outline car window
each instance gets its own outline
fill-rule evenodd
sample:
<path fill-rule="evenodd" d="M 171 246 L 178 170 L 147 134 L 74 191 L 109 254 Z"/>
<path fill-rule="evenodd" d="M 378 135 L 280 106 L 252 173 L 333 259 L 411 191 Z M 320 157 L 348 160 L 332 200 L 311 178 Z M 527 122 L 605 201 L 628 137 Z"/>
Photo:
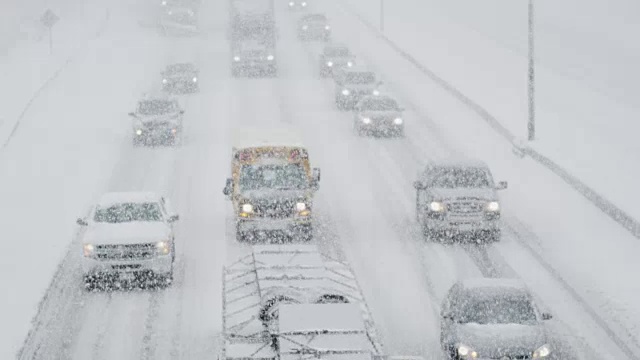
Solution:
<path fill-rule="evenodd" d="M 375 74 L 370 72 L 354 72 L 346 75 L 346 82 L 354 84 L 370 84 L 375 82 L 376 80 Z"/>
<path fill-rule="evenodd" d="M 459 300 L 454 315 L 457 322 L 464 324 L 468 323 L 487 324 L 529 324 L 537 322 L 537 317 L 535 309 L 530 299 L 523 296 L 510 296 L 506 295 L 486 296 L 474 296 L 471 294 Z"/>
<path fill-rule="evenodd" d="M 116 204 L 105 207 L 98 207 L 95 212 L 94 217 L 94 221 L 100 223 L 121 223 L 141 221 L 143 222 L 154 221 L 163 221 L 163 215 L 159 204 L 154 202 L 155 203 L 126 203 Z"/>
<path fill-rule="evenodd" d="M 332 48 L 325 48 L 324 53 L 325 55 L 330 56 L 348 56 L 350 53 L 348 48 L 344 48 L 334 47 Z"/>
<path fill-rule="evenodd" d="M 436 168 L 429 172 L 427 183 L 428 187 L 445 188 L 484 188 L 491 187 L 493 184 L 492 180 L 487 170 L 482 168 L 449 167 L 444 167 L 442 168 Z"/>
<path fill-rule="evenodd" d="M 307 176 L 303 167 L 298 164 L 290 164 L 286 165 L 244 165 L 241 169 L 239 183 L 241 191 L 263 189 L 296 190 L 306 189 L 309 185 Z"/>
<path fill-rule="evenodd" d="M 138 108 L 138 112 L 143 115 L 157 115 L 169 113 L 177 111 L 177 104 L 171 101 L 161 100 L 151 100 L 140 102 Z"/>

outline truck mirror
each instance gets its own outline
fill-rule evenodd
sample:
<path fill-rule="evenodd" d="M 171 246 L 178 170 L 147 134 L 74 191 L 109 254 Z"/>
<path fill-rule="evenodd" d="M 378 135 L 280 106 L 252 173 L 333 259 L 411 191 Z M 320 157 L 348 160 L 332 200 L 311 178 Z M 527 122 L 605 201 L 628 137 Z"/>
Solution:
<path fill-rule="evenodd" d="M 315 168 L 313 169 L 312 180 L 312 186 L 314 190 L 318 190 L 321 177 L 321 172 L 319 168 Z"/>
<path fill-rule="evenodd" d="M 501 181 L 497 183 L 496 190 L 500 190 L 507 189 L 508 185 L 509 184 L 505 181 Z"/>
<path fill-rule="evenodd" d="M 227 196 L 229 196 L 232 194 L 233 190 L 233 179 L 229 178 L 226 180 L 226 184 L 223 190 L 223 194 Z"/>
<path fill-rule="evenodd" d="M 418 190 L 421 190 L 425 188 L 425 187 L 424 183 L 423 183 L 419 181 L 414 181 L 414 188 Z"/>

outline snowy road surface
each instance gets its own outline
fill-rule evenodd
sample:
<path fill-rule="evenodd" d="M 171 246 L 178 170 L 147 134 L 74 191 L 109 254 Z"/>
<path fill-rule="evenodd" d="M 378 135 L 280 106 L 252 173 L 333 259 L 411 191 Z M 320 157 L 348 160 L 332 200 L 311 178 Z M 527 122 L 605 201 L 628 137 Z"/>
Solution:
<path fill-rule="evenodd" d="M 221 268 L 244 248 L 234 241 L 232 212 L 221 191 L 229 168 L 231 129 L 244 125 L 291 126 L 301 131 L 309 148 L 312 162 L 324 171 L 316 206 L 318 240 L 322 248 L 345 258 L 354 266 L 389 354 L 423 355 L 426 359 L 439 359 L 439 305 L 452 282 L 468 277 L 520 277 L 531 286 L 542 304 L 556 316 L 550 323 L 559 335 L 557 344 L 565 359 L 639 359 L 638 331 L 619 318 L 639 316 L 632 302 L 606 312 L 598 301 L 607 297 L 623 302 L 639 293 L 637 288 L 618 289 L 627 271 L 638 270 L 631 256 L 639 246 L 570 188 L 526 160 L 511 159 L 509 150 L 468 111 L 409 69 L 384 45 L 331 0 L 324 9 L 332 20 L 336 37 L 352 46 L 360 58 L 381 73 L 389 90 L 397 94 L 408 110 L 406 139 L 363 139 L 352 135 L 352 115 L 335 110 L 333 83 L 318 77 L 317 54 L 322 45 L 299 43 L 295 38 L 293 15 L 279 11 L 279 77 L 275 79 L 232 79 L 229 71 L 230 54 L 225 35 L 226 7 L 219 2 L 206 2 L 203 9 L 206 33 L 198 38 L 163 38 L 152 30 L 139 27 L 135 12 L 129 11 L 125 0 L 115 0 L 111 11 L 112 20 L 103 40 L 93 45 L 68 75 L 61 77 L 31 113 L 2 159 L 2 172 L 15 174 L 0 198 L 22 204 L 17 215 L 25 219 L 47 217 L 47 228 L 11 228 L 19 239 L 30 239 L 44 249 L 30 258 L 26 280 L 51 278 L 51 274 L 37 274 L 39 260 L 54 257 L 46 254 L 47 246 L 56 254 L 68 245 L 20 353 L 20 359 L 192 359 L 215 358 L 221 322 Z M 181 217 L 178 227 L 176 281 L 170 289 L 87 293 L 81 288 L 80 253 L 72 221 L 102 192 L 122 190 L 147 190 L 167 193 Z M 512 187 L 503 196 L 506 217 L 502 242 L 489 246 L 431 244 L 423 240 L 415 223 L 415 197 L 412 183 L 421 165 L 429 159 L 443 158 L 456 154 L 471 154 L 487 159 L 498 178 L 506 177 Z M 131 143 L 131 129 L 127 115 L 141 93 L 159 88 L 159 72 L 167 62 L 190 59 L 200 67 L 201 93 L 182 98 L 186 109 L 183 145 L 176 148 L 134 148 Z M 607 278 L 613 283 L 601 296 L 589 296 L 591 281 L 604 282 Z M 577 212 L 566 223 L 555 222 L 556 212 Z M 597 263 L 603 255 L 619 257 L 620 263 Z M 13 356 L 20 344 L 10 343 L 2 358 Z M 47 127 L 47 116 L 56 118 L 63 125 Z M 28 326 L 20 324 L 14 328 L 20 337 L 26 334 Z M 601 266 L 596 277 L 579 271 Z M 26 153 L 26 159 L 39 159 L 38 163 L 12 161 Z M 611 237 L 609 244 L 594 242 L 605 233 Z M 14 250 L 28 252 L 31 243 Z M 551 212 L 543 205 L 558 202 Z M 52 238 L 53 246 L 36 239 Z M 535 188 L 531 178 L 544 184 Z M 16 255 L 16 263 L 27 256 Z"/>

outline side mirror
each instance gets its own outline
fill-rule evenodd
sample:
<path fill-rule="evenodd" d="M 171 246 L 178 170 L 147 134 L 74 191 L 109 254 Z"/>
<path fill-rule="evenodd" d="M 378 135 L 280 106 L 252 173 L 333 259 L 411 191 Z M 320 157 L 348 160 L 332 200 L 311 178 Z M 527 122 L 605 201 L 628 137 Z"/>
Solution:
<path fill-rule="evenodd" d="M 505 181 L 501 181 L 495 186 L 496 190 L 502 190 L 507 189 L 508 185 L 509 184 Z"/>
<path fill-rule="evenodd" d="M 88 222 L 84 219 L 80 218 L 79 217 L 76 221 L 77 224 L 83 226 L 87 226 L 88 224 Z"/>
<path fill-rule="evenodd" d="M 542 313 L 542 319 L 545 320 L 551 320 L 553 317 L 553 315 L 549 313 Z"/>
<path fill-rule="evenodd" d="M 128 115 L 132 117 L 136 117 L 136 114 L 133 112 L 129 112 Z"/>
<path fill-rule="evenodd" d="M 173 214 L 175 215 L 171 215 L 168 219 L 168 222 L 172 223 L 178 221 L 179 219 L 179 215 L 177 214 Z"/>
<path fill-rule="evenodd" d="M 226 184 L 223 190 L 223 194 L 227 196 L 229 196 L 232 194 L 233 190 L 233 179 L 229 178 L 226 180 Z"/>
<path fill-rule="evenodd" d="M 426 188 L 425 184 L 419 181 L 414 181 L 414 183 L 413 184 L 415 189 L 420 190 L 424 189 Z"/>
<path fill-rule="evenodd" d="M 312 186 L 314 190 L 318 190 L 321 177 L 321 172 L 319 168 L 315 168 L 313 169 L 312 180 Z"/>

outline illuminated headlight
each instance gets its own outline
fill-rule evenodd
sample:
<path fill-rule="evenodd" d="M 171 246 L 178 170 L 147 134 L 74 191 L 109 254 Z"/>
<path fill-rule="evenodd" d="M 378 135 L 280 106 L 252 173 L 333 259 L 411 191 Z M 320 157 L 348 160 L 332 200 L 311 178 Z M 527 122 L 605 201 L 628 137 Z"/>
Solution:
<path fill-rule="evenodd" d="M 500 210 L 500 206 L 498 202 L 496 201 L 491 201 L 493 202 L 488 202 L 486 205 L 486 210 L 492 212 L 496 212 Z"/>
<path fill-rule="evenodd" d="M 372 94 L 376 96 L 380 94 L 381 93 L 377 90 L 373 90 Z"/>
<path fill-rule="evenodd" d="M 347 96 L 351 93 L 350 92 L 348 89 L 344 89 L 343 91 L 342 89 L 342 94 L 346 96 Z"/>
<path fill-rule="evenodd" d="M 444 204 L 442 202 L 436 201 L 434 201 L 429 204 L 429 209 L 434 212 L 444 212 L 445 208 Z"/>
<path fill-rule="evenodd" d="M 191 80 L 194 82 L 197 82 L 198 81 L 197 77 L 195 77 Z"/>
<path fill-rule="evenodd" d="M 350 67 L 354 66 L 353 65 L 353 62 L 349 61 L 348 63 L 347 61 L 347 66 Z"/>
<path fill-rule="evenodd" d="M 166 6 L 167 5 L 167 1 L 162 1 L 161 4 L 162 6 Z"/>
<path fill-rule="evenodd" d="M 305 6 L 306 8 L 307 4 L 306 2 L 302 2 L 301 4 L 304 8 Z"/>
<path fill-rule="evenodd" d="M 267 60 L 271 61 L 274 60 L 274 56 L 273 55 L 269 55 L 268 57 L 267 55 Z"/>
<path fill-rule="evenodd" d="M 141 129 L 137 129 L 136 132 L 137 135 L 142 135 L 142 130 Z"/>
<path fill-rule="evenodd" d="M 371 119 L 367 117 L 363 118 L 362 117 L 362 122 L 365 124 L 369 124 L 371 123 Z"/>
<path fill-rule="evenodd" d="M 174 13 L 172 11 L 168 11 L 168 15 L 172 15 Z"/>
<path fill-rule="evenodd" d="M 166 255 L 170 254 L 171 250 L 170 242 L 168 241 L 161 241 L 157 243 L 156 242 L 156 247 L 158 254 L 162 255 Z"/>
<path fill-rule="evenodd" d="M 305 203 L 303 202 L 299 202 L 297 203 L 296 204 L 296 209 L 298 212 L 302 212 L 303 211 L 307 208 Z"/>
<path fill-rule="evenodd" d="M 240 57 L 238 56 L 234 56 L 233 60 L 237 62 L 240 61 Z"/>
<path fill-rule="evenodd" d="M 332 67 L 333 66 L 333 62 L 332 61 L 328 61 L 327 64 L 327 66 Z"/>
<path fill-rule="evenodd" d="M 401 125 L 403 123 L 403 119 L 401 118 L 395 118 L 394 120 L 394 124 L 399 125 Z"/>
<path fill-rule="evenodd" d="M 303 30 L 307 30 L 308 29 L 308 25 L 303 25 L 302 28 Z"/>
<path fill-rule="evenodd" d="M 243 204 L 242 207 L 242 212 L 247 213 L 252 213 L 253 211 L 253 206 L 250 204 Z"/>
<path fill-rule="evenodd" d="M 293 2 L 289 2 L 289 6 L 291 7 L 295 5 L 295 3 Z"/>
<path fill-rule="evenodd" d="M 545 358 L 550 355 L 551 351 L 550 347 L 547 343 L 536 350 L 533 354 L 533 358 Z"/>
<path fill-rule="evenodd" d="M 460 356 L 464 357 L 477 358 L 478 354 L 466 345 L 460 345 L 457 350 L 459 356 Z"/>
<path fill-rule="evenodd" d="M 328 25 L 326 25 L 325 28 L 325 30 L 330 30 L 330 26 Z"/>
<path fill-rule="evenodd" d="M 164 84 L 166 84 L 168 82 L 167 79 L 163 79 L 162 82 Z"/>
<path fill-rule="evenodd" d="M 171 131 L 171 133 L 175 135 L 177 133 L 177 129 L 176 128 L 172 128 Z"/>
<path fill-rule="evenodd" d="M 91 257 L 94 255 L 94 251 L 95 251 L 94 245 L 90 244 L 84 244 L 83 247 L 83 255 L 86 257 Z"/>

